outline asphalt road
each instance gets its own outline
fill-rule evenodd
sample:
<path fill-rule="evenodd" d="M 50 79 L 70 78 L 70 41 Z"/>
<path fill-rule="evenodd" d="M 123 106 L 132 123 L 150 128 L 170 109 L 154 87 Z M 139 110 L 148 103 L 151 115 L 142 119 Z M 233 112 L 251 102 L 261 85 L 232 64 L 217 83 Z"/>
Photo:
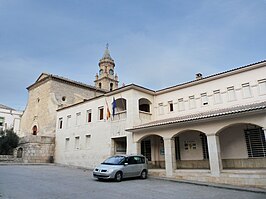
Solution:
<path fill-rule="evenodd" d="M 25 166 L 19 165 L 10 165 L 6 166 L 0 166 L 0 199 L 102 199 L 106 198 L 111 199 L 117 199 L 121 198 L 132 199 L 266 199 L 266 194 L 241 191 L 218 188 L 168 181 L 149 178 L 145 180 L 135 179 L 125 180 L 119 183 L 110 181 L 100 181 L 93 179 L 90 171 L 80 169 L 48 165 L 30 165 Z"/>

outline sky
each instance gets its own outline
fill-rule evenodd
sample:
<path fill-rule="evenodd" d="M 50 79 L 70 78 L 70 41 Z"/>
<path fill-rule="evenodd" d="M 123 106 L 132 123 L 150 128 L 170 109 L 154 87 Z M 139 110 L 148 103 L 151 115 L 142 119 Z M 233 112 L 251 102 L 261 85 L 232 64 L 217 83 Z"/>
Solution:
<path fill-rule="evenodd" d="M 107 43 L 109 43 L 110 54 L 115 61 L 115 71 L 119 76 L 120 85 L 133 83 L 153 90 L 157 90 L 187 82 L 195 79 L 195 74 L 200 73 L 207 76 L 242 66 L 258 62 L 266 59 L 266 0 L 133 0 L 5 0 L 0 0 L 0 103 L 22 111 L 26 105 L 28 97 L 27 87 L 35 82 L 41 73 L 45 72 L 82 82 L 94 86 L 95 74 L 99 71 L 98 64 L 103 55 Z"/>

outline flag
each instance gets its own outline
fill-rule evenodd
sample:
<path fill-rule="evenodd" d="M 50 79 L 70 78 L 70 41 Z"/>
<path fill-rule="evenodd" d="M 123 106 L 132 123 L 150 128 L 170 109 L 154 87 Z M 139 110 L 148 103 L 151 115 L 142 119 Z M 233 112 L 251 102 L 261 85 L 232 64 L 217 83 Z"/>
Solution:
<path fill-rule="evenodd" d="M 113 97 L 112 110 L 112 114 L 114 118 L 115 112 L 115 108 L 117 107 L 115 98 Z"/>
<path fill-rule="evenodd" d="M 106 119 L 108 120 L 111 116 L 111 115 L 108 104 L 105 98 L 107 108 Z"/>

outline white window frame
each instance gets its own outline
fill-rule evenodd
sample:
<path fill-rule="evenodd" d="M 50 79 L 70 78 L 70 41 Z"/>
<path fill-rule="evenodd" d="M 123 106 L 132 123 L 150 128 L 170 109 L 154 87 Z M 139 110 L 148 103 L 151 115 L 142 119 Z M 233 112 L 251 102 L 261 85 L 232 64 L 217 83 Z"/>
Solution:
<path fill-rule="evenodd" d="M 76 113 L 76 123 L 77 127 L 79 125 L 81 125 L 81 112 L 77 112 L 79 113 Z"/>
<path fill-rule="evenodd" d="M 258 80 L 258 83 L 259 95 L 265 95 L 266 93 L 266 79 L 260 79 L 262 80 Z"/>
<path fill-rule="evenodd" d="M 202 93 L 201 96 L 201 105 L 203 106 L 207 106 L 209 104 L 208 99 L 207 93 Z"/>
<path fill-rule="evenodd" d="M 163 103 L 159 103 L 158 106 L 158 113 L 159 115 L 163 115 L 164 113 L 164 107 Z"/>
<path fill-rule="evenodd" d="M 227 87 L 227 94 L 228 102 L 236 101 L 236 95 L 235 91 L 234 86 L 230 86 L 232 87 Z"/>
<path fill-rule="evenodd" d="M 102 107 L 98 107 L 98 119 L 99 121 L 103 121 L 104 119 L 104 106 L 100 106 Z M 102 119 L 101 117 L 102 115 Z M 101 114 L 101 112 L 102 112 L 102 113 Z"/>
<path fill-rule="evenodd" d="M 76 136 L 75 139 L 74 148 L 76 149 L 80 149 L 80 136 Z"/>
<path fill-rule="evenodd" d="M 222 99 L 220 90 L 214 90 L 213 93 L 213 98 L 214 104 L 221 104 L 222 103 Z"/>
<path fill-rule="evenodd" d="M 183 98 L 179 98 L 178 101 L 178 110 L 180 111 L 184 111 L 185 110 L 185 106 L 184 99 Z"/>
<path fill-rule="evenodd" d="M 249 83 L 245 83 L 243 84 L 242 85 L 242 93 L 243 99 L 249 98 L 253 97 L 252 96 L 250 85 Z"/>
<path fill-rule="evenodd" d="M 191 109 L 195 109 L 196 107 L 196 103 L 195 96 L 193 95 L 191 96 L 189 96 L 189 108 Z"/>

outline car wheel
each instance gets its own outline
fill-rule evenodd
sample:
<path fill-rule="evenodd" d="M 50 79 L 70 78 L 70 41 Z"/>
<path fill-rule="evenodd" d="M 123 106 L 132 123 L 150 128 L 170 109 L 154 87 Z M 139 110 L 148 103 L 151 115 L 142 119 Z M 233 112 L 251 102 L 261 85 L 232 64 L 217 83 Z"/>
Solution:
<path fill-rule="evenodd" d="M 146 179 L 147 177 L 147 173 L 148 175 L 147 170 L 143 170 L 141 173 L 140 178 L 142 179 Z"/>
<path fill-rule="evenodd" d="M 116 182 L 121 182 L 122 178 L 123 178 L 122 174 L 123 173 L 119 171 L 115 174 L 115 178 L 114 178 Z"/>

